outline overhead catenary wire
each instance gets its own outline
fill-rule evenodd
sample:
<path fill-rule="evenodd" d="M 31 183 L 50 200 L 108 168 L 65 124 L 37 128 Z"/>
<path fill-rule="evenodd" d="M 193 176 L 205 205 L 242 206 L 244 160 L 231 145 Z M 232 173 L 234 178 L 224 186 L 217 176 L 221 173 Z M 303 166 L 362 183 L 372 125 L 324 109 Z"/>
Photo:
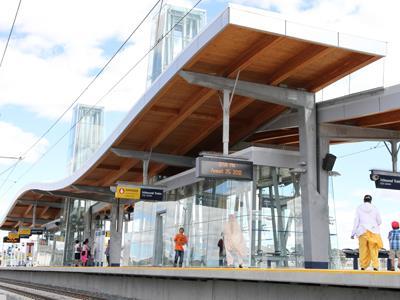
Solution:
<path fill-rule="evenodd" d="M 34 149 L 40 142 L 58 123 L 74 105 L 87 91 L 94 83 L 106 69 L 118 54 L 125 46 L 128 42 L 154 10 L 161 1 L 161 4 L 163 0 L 157 0 L 150 10 L 149 10 L 145 16 L 135 27 L 124 41 L 114 53 L 111 57 L 103 66 L 97 73 L 89 83 L 85 87 L 75 99 L 52 124 L 30 147 L 28 147 L 18 159 L 18 161 L 14 164 L 0 173 L 0 176 L 5 173 L 11 169 L 15 170 L 19 163 L 24 160 L 28 153 Z M 10 39 L 15 23 L 22 0 L 20 0 L 19 3 L 10 32 L 8 40 L 2 58 L 1 62 L 3 62 L 9 39 Z M 0 189 L 1 190 L 2 185 Z"/>
<path fill-rule="evenodd" d="M 111 57 L 103 66 L 92 79 L 79 94 L 74 100 L 62 113 L 44 133 L 21 155 L 24 157 L 51 131 L 66 114 L 88 90 L 100 76 L 104 71 L 110 64 L 118 54 L 125 46 L 132 37 L 142 25 L 145 21 L 150 15 L 157 6 L 162 0 L 158 0 L 148 12 L 143 19 L 142 19 L 125 40 Z"/>
<path fill-rule="evenodd" d="M 103 66 L 97 73 L 93 79 L 85 87 L 75 99 L 52 124 L 31 146 L 24 151 L 17 162 L 6 169 L 0 174 L 0 176 L 5 173 L 12 168 L 16 168 L 21 161 L 26 157 L 28 153 L 34 149 L 40 142 L 58 123 L 74 105 L 87 91 L 94 83 L 100 76 L 118 54 L 125 46 L 132 37 L 143 24 L 160 2 L 162 3 L 162 0 L 157 0 L 150 10 L 147 13 L 143 19 L 139 22 L 120 46 L 114 53 L 108 61 Z M 17 12 L 18 12 L 20 4 L 22 0 L 20 0 Z M 14 19 L 13 26 L 15 22 L 16 16 Z M 12 31 L 10 31 L 10 37 Z"/>
<path fill-rule="evenodd" d="M 19 0 L 19 1 L 14 17 L 12 25 L 10 29 L 9 33 L 5 47 L 3 51 L 2 57 L 0 61 L 0 69 L 2 65 L 8 48 L 9 42 L 11 38 L 13 32 L 20 8 L 22 0 Z"/>
<path fill-rule="evenodd" d="M 53 145 L 49 148 L 24 172 L 21 175 L 15 182 L 16 183 L 29 173 L 43 158 L 63 140 L 65 136 L 71 132 L 80 122 L 84 117 L 88 114 L 123 81 L 149 54 L 165 37 L 169 35 L 176 26 L 181 23 L 181 22 L 187 15 L 191 13 L 193 9 L 197 7 L 203 0 L 198 0 L 194 5 L 194 6 L 187 11 L 170 29 L 157 40 L 153 46 L 151 46 L 149 50 L 137 61 L 135 63 L 120 79 L 116 81 L 104 95 L 94 104 L 87 110 L 85 114 L 82 115 L 80 119 L 75 122 Z M 4 194 L 0 196 L 0 200 L 13 186 L 13 184 Z M 157 2 L 158 4 L 161 0 Z"/>
<path fill-rule="evenodd" d="M 341 156 L 338 157 L 338 159 L 344 158 L 358 154 L 366 152 L 377 149 L 385 147 L 386 146 L 382 145 L 380 147 L 381 142 L 378 142 L 375 146 L 369 147 L 369 148 L 358 151 L 351 153 L 345 154 Z"/>
<path fill-rule="evenodd" d="M 11 168 L 9 168 L 10 171 L 9 172 L 5 179 L 1 180 L 0 181 L 2 181 L 1 185 L 0 186 L 0 191 L 1 191 L 3 187 L 6 183 L 8 181 L 13 181 L 11 180 L 10 179 L 11 175 L 12 175 L 16 168 L 18 164 L 18 161 L 12 165 Z M 14 181 L 12 182 L 16 183 L 16 181 Z"/>

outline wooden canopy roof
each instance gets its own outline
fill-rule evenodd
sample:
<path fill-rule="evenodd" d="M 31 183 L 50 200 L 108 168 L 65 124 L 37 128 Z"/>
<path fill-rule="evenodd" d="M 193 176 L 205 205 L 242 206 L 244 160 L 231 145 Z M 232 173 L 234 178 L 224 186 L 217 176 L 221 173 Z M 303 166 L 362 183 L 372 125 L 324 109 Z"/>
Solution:
<path fill-rule="evenodd" d="M 109 149 L 114 148 L 145 151 L 179 155 L 196 156 L 201 151 L 220 151 L 222 147 L 221 136 L 222 114 L 218 91 L 191 85 L 178 75 L 178 71 L 183 70 L 234 78 L 240 69 L 240 80 L 309 91 L 316 92 L 343 77 L 381 58 L 382 54 L 349 49 L 292 36 L 268 28 L 270 17 L 266 14 L 249 10 L 230 7 L 205 29 L 156 81 L 128 114 L 123 122 L 87 164 L 75 174 L 61 182 L 51 185 L 42 185 L 40 190 L 74 193 L 78 199 L 83 190 L 73 189 L 72 185 L 99 187 L 107 188 L 119 181 L 142 182 L 142 163 L 138 160 L 120 157 Z M 289 108 L 284 106 L 259 101 L 245 97 L 235 96 L 231 105 L 230 138 L 232 146 L 252 134 L 257 128 L 276 117 Z M 61 203 L 64 196 L 34 192 L 40 188 L 32 184 L 19 194 L 1 227 L 3 229 L 11 229 L 19 225 L 30 225 L 29 219 L 32 215 L 32 204 L 20 200 L 29 200 L 46 203 L 51 202 Z M 60 208 L 43 205 L 37 209 L 37 220 L 52 220 L 60 214 Z M 171 175 L 182 170 L 182 168 L 168 168 L 166 165 L 150 162 L 149 175 Z M 285 144 L 285 139 L 296 135 L 295 129 L 289 129 L 276 140 L 276 144 Z"/>

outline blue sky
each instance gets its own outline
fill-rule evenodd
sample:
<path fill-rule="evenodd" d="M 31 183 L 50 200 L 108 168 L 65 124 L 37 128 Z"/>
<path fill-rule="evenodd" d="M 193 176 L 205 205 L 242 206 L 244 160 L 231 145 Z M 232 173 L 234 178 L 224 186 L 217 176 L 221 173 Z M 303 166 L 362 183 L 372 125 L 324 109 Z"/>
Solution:
<path fill-rule="evenodd" d="M 57 117 L 80 92 L 121 43 L 153 3 L 133 4 L 129 1 L 121 1 L 115 6 L 97 1 L 98 10 L 92 13 L 90 1 L 81 5 L 73 1 L 58 6 L 44 0 L 34 4 L 24 1 L 4 64 L 0 71 L 0 138 L 2 125 L 15 131 L 15 139 L 9 137 L 9 143 L 15 148 L 5 149 L 0 155 L 20 154 L 53 123 Z M 390 40 L 392 53 L 388 53 L 388 62 L 385 75 L 385 85 L 398 84 L 397 71 L 400 61 L 393 53 L 400 49 L 397 36 L 391 35 L 388 28 L 396 28 L 396 23 L 391 23 L 391 17 L 384 25 L 375 20 L 394 11 L 394 1 L 384 1 L 387 5 L 372 10 L 373 1 L 351 1 L 335 0 L 331 1 L 269 0 L 234 1 L 235 2 L 280 13 L 294 20 L 345 32 L 350 29 L 357 35 Z M 334 168 L 343 175 L 334 179 L 334 192 L 337 214 L 340 247 L 355 247 L 355 243 L 348 238 L 352 221 L 352 214 L 364 193 L 370 193 L 376 196 L 375 204 L 381 209 L 385 222 L 389 223 L 395 217 L 397 192 L 387 192 L 377 191 L 369 179 L 369 168 L 390 169 L 391 158 L 384 147 L 341 158 L 344 155 L 373 147 L 377 143 L 358 143 L 333 146 L 331 152 L 339 157 Z M 23 185 L 33 181 L 51 181 L 63 178 L 66 174 L 68 135 L 31 171 L 16 184 L 11 183 L 25 172 L 43 151 L 55 143 L 69 129 L 71 117 L 69 113 L 46 137 L 41 149 L 35 150 L 35 157 L 20 164 L 10 176 L 10 180 L 0 190 L 1 206 L 3 214 L 14 195 Z M 147 50 L 150 42 L 148 23 L 143 28 L 100 79 L 82 99 L 82 103 L 93 104 L 131 64 Z M 99 104 L 106 106 L 105 125 L 106 137 L 113 131 L 144 90 L 143 86 L 135 85 L 140 74 L 146 71 L 147 65 L 146 60 L 137 69 L 116 91 Z M 0 4 L 0 50 L 3 48 L 17 2 L 13 0 L 6 0 Z M 227 1 L 216 1 L 204 0 L 200 6 L 208 11 L 208 21 L 212 21 L 226 6 Z M 0 172 L 9 166 L 9 162 L 0 160 Z M 45 14 L 40 10 L 44 6 L 54 14 Z M 195 1 L 180 1 L 189 5 Z M 77 11 L 73 5 L 80 5 Z M 75 22 L 70 22 L 72 14 Z M 8 176 L 7 172 L 0 179 Z"/>

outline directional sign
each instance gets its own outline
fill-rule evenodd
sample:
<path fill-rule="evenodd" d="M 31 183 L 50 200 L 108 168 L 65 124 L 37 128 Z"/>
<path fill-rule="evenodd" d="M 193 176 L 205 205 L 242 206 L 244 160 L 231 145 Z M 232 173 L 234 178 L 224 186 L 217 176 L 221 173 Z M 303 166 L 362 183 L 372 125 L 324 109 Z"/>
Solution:
<path fill-rule="evenodd" d="M 152 188 L 148 187 L 136 187 L 122 186 L 118 186 L 116 187 L 115 198 L 125 199 L 138 200 L 163 201 L 163 190 L 161 189 Z"/>
<path fill-rule="evenodd" d="M 161 201 L 163 200 L 163 190 L 158 189 L 142 188 L 141 187 L 140 195 L 140 199 L 142 200 Z"/>
<path fill-rule="evenodd" d="M 140 200 L 140 188 L 136 187 L 121 186 L 117 186 L 115 194 L 115 198 L 126 199 Z"/>
<path fill-rule="evenodd" d="M 375 183 L 376 188 L 387 189 L 400 190 L 400 174 L 398 173 L 388 172 L 384 171 L 372 170 L 371 172 L 370 179 L 374 181 Z"/>
<path fill-rule="evenodd" d="M 20 238 L 29 238 L 31 235 L 31 230 L 30 228 L 26 228 L 22 227 L 18 229 L 18 234 Z"/>
<path fill-rule="evenodd" d="M 44 230 L 40 228 L 32 228 L 31 230 L 31 234 L 34 235 L 42 235 L 44 232 Z"/>
<path fill-rule="evenodd" d="M 11 240 L 15 239 L 19 239 L 19 235 L 18 232 L 9 232 L 7 237 Z"/>

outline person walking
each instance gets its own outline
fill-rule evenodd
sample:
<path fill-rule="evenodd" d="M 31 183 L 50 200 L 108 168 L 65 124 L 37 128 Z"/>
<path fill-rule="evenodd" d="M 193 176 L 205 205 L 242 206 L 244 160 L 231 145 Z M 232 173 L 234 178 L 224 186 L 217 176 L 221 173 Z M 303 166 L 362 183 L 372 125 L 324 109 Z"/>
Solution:
<path fill-rule="evenodd" d="M 378 257 L 379 253 L 379 249 L 383 247 L 382 240 L 380 234 L 379 227 L 382 223 L 379 211 L 375 206 L 371 204 L 373 198 L 369 195 L 364 195 L 364 203 L 360 205 L 357 209 L 351 238 L 358 237 L 359 241 L 359 253 L 361 268 L 361 270 L 366 270 L 370 265 L 372 261 L 373 270 L 378 271 L 379 267 L 379 262 Z"/>
<path fill-rule="evenodd" d="M 395 271 L 395 259 L 397 256 L 398 260 L 398 268 L 400 271 L 400 235 L 399 222 L 395 221 L 391 222 L 392 228 L 388 235 L 389 243 L 390 247 L 389 258 L 391 262 L 391 271 Z"/>
<path fill-rule="evenodd" d="M 188 240 L 185 234 L 184 233 L 184 229 L 182 226 L 179 230 L 179 233 L 175 235 L 174 239 L 175 245 L 175 252 L 174 267 L 176 267 L 178 262 L 178 257 L 179 259 L 179 267 L 182 267 L 183 263 L 184 253 L 184 246 L 187 244 Z"/>

